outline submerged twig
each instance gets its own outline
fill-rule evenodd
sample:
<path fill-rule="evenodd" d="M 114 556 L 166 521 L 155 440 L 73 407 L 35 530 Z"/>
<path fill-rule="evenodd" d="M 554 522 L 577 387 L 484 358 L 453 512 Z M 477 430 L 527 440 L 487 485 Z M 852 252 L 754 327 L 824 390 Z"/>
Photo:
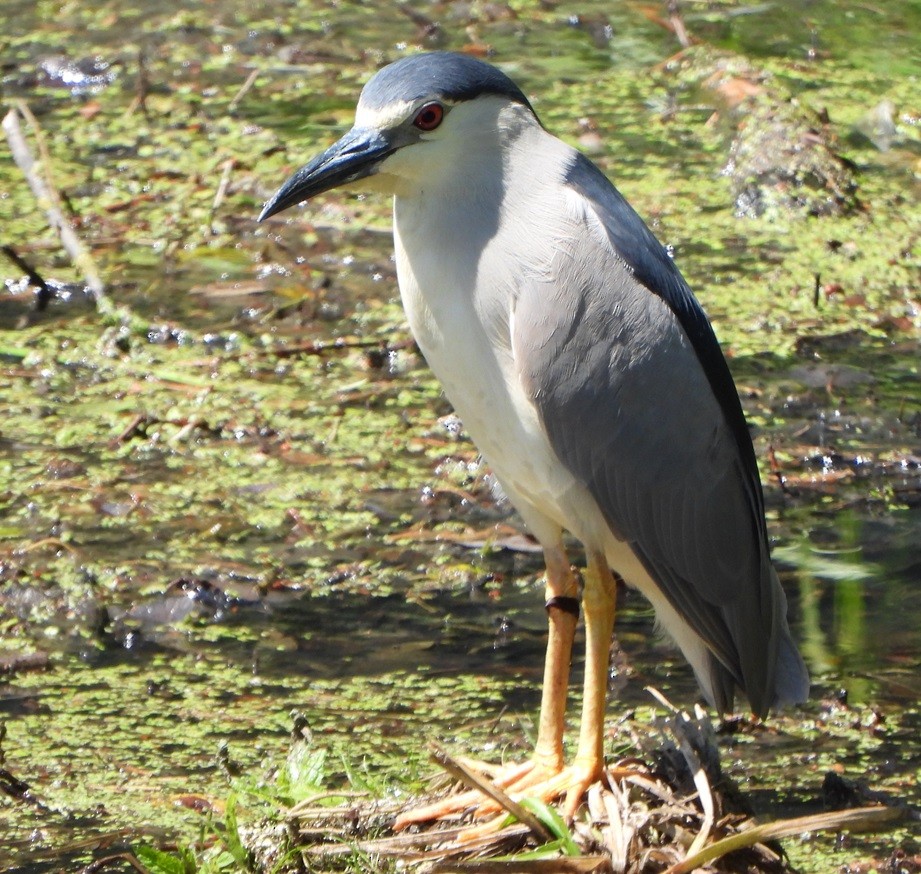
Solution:
<path fill-rule="evenodd" d="M 138 61 L 138 74 L 136 82 L 136 87 L 135 96 L 127 111 L 127 115 L 131 115 L 139 108 L 145 117 L 149 118 L 150 114 L 147 104 L 147 98 L 150 88 L 149 78 L 147 69 L 145 52 L 142 47 L 138 52 L 137 63 Z"/>
<path fill-rule="evenodd" d="M 100 858 L 80 870 L 79 874 L 95 874 L 104 870 L 113 862 L 124 862 L 131 866 L 133 869 L 141 874 L 147 874 L 148 870 L 132 852 L 121 852 Z"/>
<path fill-rule="evenodd" d="M 39 205 L 46 213 L 49 223 L 58 233 L 62 243 L 75 265 L 85 278 L 86 284 L 97 304 L 105 298 L 105 288 L 94 261 L 88 250 L 83 245 L 70 223 L 63 215 L 60 197 L 48 177 L 47 158 L 44 174 L 39 169 L 22 132 L 19 120 L 20 115 L 28 119 L 39 136 L 37 122 L 22 100 L 4 116 L 2 124 L 15 162 L 23 173 Z"/>
<path fill-rule="evenodd" d="M 767 452 L 768 460 L 771 473 L 775 478 L 783 494 L 788 495 L 792 495 L 791 491 L 787 485 L 787 479 L 783 472 L 779 463 L 777 460 L 774 446 L 769 444 Z"/>
<path fill-rule="evenodd" d="M 250 73 L 244 83 L 228 105 L 228 112 L 233 113 L 246 94 L 252 87 L 262 71 L 258 68 L 254 68 Z"/>
<path fill-rule="evenodd" d="M 4 244 L 0 249 L 16 266 L 26 274 L 30 284 L 38 287 L 38 294 L 36 300 L 36 309 L 40 311 L 44 310 L 49 302 L 54 296 L 54 292 L 48 285 L 42 276 L 10 246 Z"/>
<path fill-rule="evenodd" d="M 222 174 L 214 198 L 209 217 L 208 230 L 211 235 L 216 235 L 217 232 L 214 226 L 214 220 L 217 213 L 224 200 L 229 184 L 232 172 L 236 164 L 234 158 L 229 158 L 222 163 Z"/>
<path fill-rule="evenodd" d="M 361 339 L 346 337 L 341 337 L 331 341 L 309 341 L 255 350 L 253 354 L 260 355 L 273 355 L 279 358 L 291 357 L 297 355 L 322 355 L 328 352 L 353 349 L 381 349 L 386 353 L 412 347 L 414 341 L 410 340 L 389 342 L 385 342 L 378 339 Z"/>
<path fill-rule="evenodd" d="M 365 799 L 369 797 L 369 793 L 364 791 L 340 790 L 336 791 L 331 790 L 317 793 L 299 801 L 285 812 L 286 819 L 298 819 L 313 811 L 320 801 L 328 800 L 332 798 L 355 799 Z"/>

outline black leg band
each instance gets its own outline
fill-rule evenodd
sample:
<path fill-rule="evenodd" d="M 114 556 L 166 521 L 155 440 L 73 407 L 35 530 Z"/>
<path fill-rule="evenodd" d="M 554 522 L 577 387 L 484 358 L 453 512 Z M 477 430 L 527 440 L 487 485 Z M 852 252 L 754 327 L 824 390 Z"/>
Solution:
<path fill-rule="evenodd" d="M 563 596 L 556 596 L 545 602 L 545 610 L 550 610 L 556 608 L 577 618 L 579 617 L 580 607 L 580 603 L 578 598 Z"/>

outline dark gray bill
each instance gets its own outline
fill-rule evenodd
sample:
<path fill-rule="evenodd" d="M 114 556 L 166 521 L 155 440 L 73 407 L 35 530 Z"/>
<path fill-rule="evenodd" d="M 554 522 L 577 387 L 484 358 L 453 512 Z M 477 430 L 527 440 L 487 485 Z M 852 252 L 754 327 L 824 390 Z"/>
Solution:
<path fill-rule="evenodd" d="M 365 177 L 374 173 L 381 162 L 396 150 L 390 139 L 378 131 L 371 129 L 353 128 L 332 146 L 296 172 L 289 178 L 263 208 L 258 220 L 261 221 L 307 199 L 336 187 Z"/>

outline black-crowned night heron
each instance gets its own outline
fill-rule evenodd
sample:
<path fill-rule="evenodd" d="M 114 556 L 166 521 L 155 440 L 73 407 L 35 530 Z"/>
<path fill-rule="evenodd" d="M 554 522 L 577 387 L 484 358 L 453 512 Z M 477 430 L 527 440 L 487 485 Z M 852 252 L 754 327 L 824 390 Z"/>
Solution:
<path fill-rule="evenodd" d="M 413 334 L 464 425 L 545 553 L 549 634 L 537 744 L 530 773 L 517 772 L 512 790 L 538 787 L 545 796 L 567 792 L 566 812 L 573 813 L 584 790 L 603 773 L 603 723 L 616 587 L 612 571 L 651 600 L 658 619 L 692 665 L 705 697 L 722 713 L 732 707 L 736 687 L 745 693 L 756 716 L 776 704 L 806 700 L 808 674 L 789 633 L 785 597 L 770 559 L 758 468 L 736 389 L 709 322 L 669 255 L 614 186 L 587 158 L 543 129 L 523 91 L 494 66 L 456 53 L 430 53 L 403 58 L 379 71 L 362 90 L 353 129 L 289 179 L 263 209 L 260 220 L 334 187 L 353 186 L 394 195 L 394 236 L 400 292 Z M 583 711 L 575 761 L 564 768 L 563 731 L 571 652 L 579 608 L 579 584 L 563 548 L 564 529 L 583 542 L 587 561 L 582 594 L 586 639 Z M 442 808 L 429 808 L 400 822 L 432 815 Z"/>

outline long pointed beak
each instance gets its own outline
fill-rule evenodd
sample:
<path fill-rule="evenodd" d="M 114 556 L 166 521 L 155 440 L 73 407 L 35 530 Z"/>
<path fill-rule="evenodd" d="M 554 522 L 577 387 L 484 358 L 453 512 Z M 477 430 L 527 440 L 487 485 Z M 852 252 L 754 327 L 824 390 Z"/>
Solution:
<path fill-rule="evenodd" d="M 353 128 L 332 146 L 293 174 L 266 204 L 258 218 L 260 222 L 291 206 L 302 202 L 318 194 L 376 173 L 381 162 L 397 149 L 388 137 L 376 130 L 363 128 Z"/>

